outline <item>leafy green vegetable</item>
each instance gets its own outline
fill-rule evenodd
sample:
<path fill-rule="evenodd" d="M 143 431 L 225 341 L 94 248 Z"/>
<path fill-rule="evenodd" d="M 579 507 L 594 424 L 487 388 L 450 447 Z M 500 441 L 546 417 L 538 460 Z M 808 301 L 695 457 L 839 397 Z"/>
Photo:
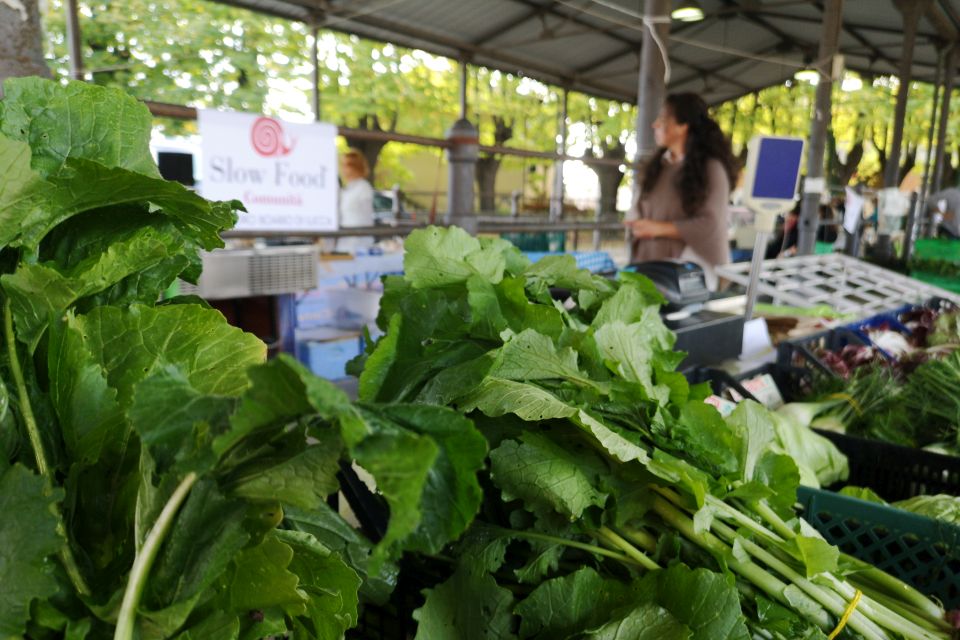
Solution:
<path fill-rule="evenodd" d="M 438 552 L 471 525 L 481 499 L 478 477 L 488 447 L 469 419 L 441 407 L 353 405 L 342 392 L 285 355 L 265 364 L 266 346 L 256 338 L 228 325 L 222 315 L 198 299 L 157 300 L 175 278 L 197 280 L 201 250 L 223 246 L 219 234 L 234 223 L 239 203 L 210 203 L 178 184 L 162 181 L 149 153 L 150 114 L 141 103 L 118 92 L 83 83 L 65 84 L 32 78 L 7 80 L 0 110 L 0 298 L 4 351 L 0 362 L 0 636 L 36 638 L 253 639 L 283 635 L 337 640 L 357 624 L 361 596 L 383 604 L 397 582 L 395 559 L 408 549 Z M 338 473 L 354 460 L 371 470 L 391 509 L 385 540 L 370 541 L 344 523 L 325 503 L 339 489 Z M 473 272 L 489 276 L 505 269 L 504 248 L 485 243 L 474 246 Z M 509 260 L 515 273 L 525 268 L 516 254 Z"/>
<path fill-rule="evenodd" d="M 675 339 L 659 318 L 660 295 L 646 278 L 624 273 L 615 283 L 578 270 L 570 257 L 553 258 L 524 267 L 504 244 L 471 239 L 460 230 L 431 228 L 413 233 L 406 244 L 405 277 L 387 277 L 378 323 L 386 334 L 367 350 L 360 379 L 363 398 L 443 403 L 475 419 L 490 448 L 481 478 L 483 497 L 478 516 L 459 544 L 446 546 L 439 561 L 431 550 L 416 561 L 430 570 L 424 605 L 416 612 L 419 638 L 682 638 L 743 640 L 757 638 L 823 640 L 836 625 L 857 589 L 844 574 L 839 552 L 797 521 L 794 505 L 800 480 L 830 482 L 845 475 L 846 460 L 808 428 L 747 402 L 726 420 L 704 402 L 704 389 L 691 388 L 676 368 L 683 356 L 673 351 Z M 932 640 L 949 636 L 938 605 L 877 571 L 878 584 L 897 585 L 897 598 L 858 581 L 866 604 L 850 615 L 844 635 L 875 640 L 897 637 Z"/>

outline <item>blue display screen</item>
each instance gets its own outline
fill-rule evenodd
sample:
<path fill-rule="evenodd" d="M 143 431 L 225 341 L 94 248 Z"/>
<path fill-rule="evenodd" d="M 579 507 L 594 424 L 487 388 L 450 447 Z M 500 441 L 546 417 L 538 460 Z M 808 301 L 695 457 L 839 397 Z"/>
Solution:
<path fill-rule="evenodd" d="M 800 166 L 803 144 L 803 140 L 766 138 L 761 141 L 757 162 L 752 197 L 759 199 L 770 199 L 789 200 L 794 198 Z"/>

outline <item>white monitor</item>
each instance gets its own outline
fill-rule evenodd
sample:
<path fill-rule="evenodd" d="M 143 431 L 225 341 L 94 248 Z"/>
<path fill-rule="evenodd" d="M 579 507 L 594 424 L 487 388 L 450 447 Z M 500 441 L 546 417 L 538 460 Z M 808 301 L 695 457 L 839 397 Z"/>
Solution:
<path fill-rule="evenodd" d="M 748 157 L 744 180 L 743 199 L 745 205 L 757 214 L 756 226 L 758 231 L 772 231 L 776 216 L 785 213 L 794 207 L 796 200 L 804 142 L 803 138 L 768 136 L 754 136 L 748 146 Z"/>

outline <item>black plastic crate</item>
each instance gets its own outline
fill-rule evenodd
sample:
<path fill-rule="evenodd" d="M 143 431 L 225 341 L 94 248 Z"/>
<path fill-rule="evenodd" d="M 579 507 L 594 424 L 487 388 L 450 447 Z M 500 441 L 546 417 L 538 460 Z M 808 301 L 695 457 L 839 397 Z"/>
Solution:
<path fill-rule="evenodd" d="M 919 495 L 948 494 L 960 497 L 960 457 L 952 456 L 831 431 L 815 430 L 832 441 L 849 460 L 850 476 L 845 484 L 850 485 L 868 487 L 888 501 L 904 500 Z"/>
<path fill-rule="evenodd" d="M 802 398 L 808 394 L 817 380 L 840 377 L 821 358 L 819 354 L 825 350 L 838 352 L 848 345 L 869 346 L 869 342 L 858 332 L 846 327 L 841 327 L 782 342 L 778 345 L 777 363 L 783 383 L 781 390 L 793 398 Z"/>

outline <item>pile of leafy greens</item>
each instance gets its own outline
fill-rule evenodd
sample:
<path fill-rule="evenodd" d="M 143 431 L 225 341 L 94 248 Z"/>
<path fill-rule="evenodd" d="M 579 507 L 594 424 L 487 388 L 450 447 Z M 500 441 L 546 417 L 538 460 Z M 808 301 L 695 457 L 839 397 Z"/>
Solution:
<path fill-rule="evenodd" d="M 0 374 L 0 638 L 258 638 L 276 636 L 335 639 L 357 623 L 359 597 L 382 601 L 396 582 L 395 558 L 406 548 L 435 554 L 465 530 L 481 501 L 477 474 L 487 454 L 486 441 L 465 417 L 442 407 L 352 405 L 343 393 L 285 356 L 265 364 L 265 346 L 256 338 L 228 325 L 222 316 L 198 299 L 173 299 L 157 304 L 161 292 L 177 277 L 196 280 L 202 250 L 221 246 L 219 232 L 235 223 L 237 203 L 210 203 L 180 185 L 162 180 L 148 150 L 151 118 L 145 106 L 117 91 L 78 83 L 63 85 L 39 79 L 7 80 L 0 108 L 0 292 L 3 341 Z M 392 513 L 382 539 L 374 546 L 352 531 L 324 501 L 338 489 L 338 472 L 345 461 L 356 461 L 373 475 Z"/>
<path fill-rule="evenodd" d="M 655 639 L 825 638 L 839 628 L 839 638 L 949 638 L 951 631 L 940 606 L 892 577 L 840 553 L 794 514 L 799 473 L 796 463 L 780 449 L 770 415 L 756 403 L 744 402 L 727 420 L 703 401 L 708 390 L 690 386 L 675 369 L 682 357 L 658 312 L 662 299 L 648 280 L 626 273 L 615 283 L 578 269 L 572 256 L 547 257 L 533 265 L 510 244 L 498 239 L 474 238 L 458 228 L 427 228 L 408 237 L 403 276 L 387 277 L 378 322 L 385 333 L 356 364 L 362 401 L 441 404 L 471 417 L 491 447 L 482 476 L 483 506 L 467 533 L 437 564 L 422 607 L 416 613 L 419 640 L 464 640 L 528 638 Z"/>

